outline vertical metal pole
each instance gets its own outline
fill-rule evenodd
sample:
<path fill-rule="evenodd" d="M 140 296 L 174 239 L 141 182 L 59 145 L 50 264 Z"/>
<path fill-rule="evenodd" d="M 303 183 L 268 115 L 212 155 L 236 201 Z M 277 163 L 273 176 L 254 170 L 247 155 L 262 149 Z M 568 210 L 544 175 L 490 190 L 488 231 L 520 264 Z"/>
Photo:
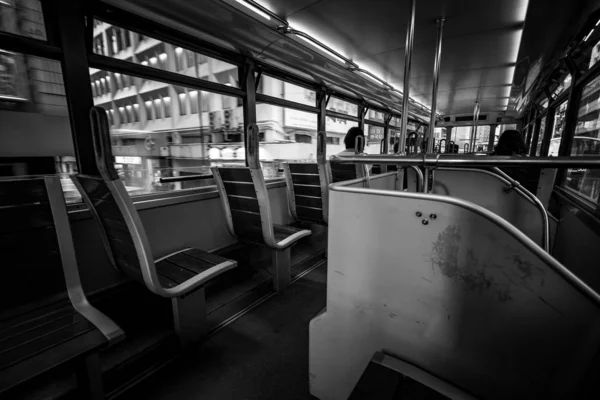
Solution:
<path fill-rule="evenodd" d="M 474 148 L 476 143 L 477 128 L 480 109 L 480 105 L 477 101 L 475 104 L 472 131 L 471 137 L 469 143 L 469 152 L 474 152 Z"/>
<path fill-rule="evenodd" d="M 412 56 L 414 41 L 414 32 L 415 18 L 416 0 L 411 0 L 410 13 L 410 17 L 407 29 L 405 52 L 404 80 L 403 95 L 403 102 L 401 120 L 401 128 L 399 142 L 398 152 L 404 155 L 404 145 L 406 141 L 407 134 L 408 114 L 409 110 L 410 80 Z"/>
<path fill-rule="evenodd" d="M 246 66 L 243 87 L 246 93 L 246 96 L 243 102 L 243 109 L 245 132 L 244 138 L 246 158 L 246 166 L 253 168 L 257 168 L 256 164 L 258 164 L 259 156 L 258 152 L 259 148 L 258 139 L 258 132 L 253 132 L 249 130 L 249 126 L 253 131 L 256 124 L 256 87 L 255 66 L 254 62 L 248 60 Z M 249 134 L 255 142 L 251 143 L 248 138 Z M 253 160 L 250 158 L 256 158 Z"/>
<path fill-rule="evenodd" d="M 426 153 L 431 153 L 433 150 L 434 140 L 433 140 L 436 121 L 436 107 L 438 87 L 441 59 L 443 32 L 445 18 L 442 17 L 437 20 L 437 34 L 435 58 L 434 63 L 432 96 L 431 113 L 429 128 L 427 133 L 426 140 L 427 146 Z"/>
<path fill-rule="evenodd" d="M 320 91 L 318 99 L 318 104 L 319 110 L 317 122 L 317 164 L 324 165 L 326 164 L 326 107 L 327 103 L 326 98 L 326 91 Z"/>

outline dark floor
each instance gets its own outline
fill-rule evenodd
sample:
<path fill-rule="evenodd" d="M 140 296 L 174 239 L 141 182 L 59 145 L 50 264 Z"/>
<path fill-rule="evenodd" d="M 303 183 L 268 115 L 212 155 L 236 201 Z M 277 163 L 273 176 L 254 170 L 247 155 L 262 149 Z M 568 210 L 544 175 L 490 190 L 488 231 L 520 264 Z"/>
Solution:
<path fill-rule="evenodd" d="M 312 399 L 308 391 L 308 322 L 325 307 L 326 295 L 326 263 L 295 282 L 281 293 L 274 296 L 213 336 L 183 357 L 176 360 L 132 389 L 124 393 L 119 399 L 201 399 L 205 400 L 214 399 L 281 399 Z"/>

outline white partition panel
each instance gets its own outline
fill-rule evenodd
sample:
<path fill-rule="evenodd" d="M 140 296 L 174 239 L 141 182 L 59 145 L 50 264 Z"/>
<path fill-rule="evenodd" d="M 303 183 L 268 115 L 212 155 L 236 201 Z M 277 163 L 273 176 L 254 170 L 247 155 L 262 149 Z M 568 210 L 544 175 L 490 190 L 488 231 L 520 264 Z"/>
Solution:
<path fill-rule="evenodd" d="M 481 399 L 538 398 L 575 398 L 573 394 L 600 347 L 600 301 L 598 296 L 523 234 L 498 217 L 475 205 L 451 197 L 344 187 L 339 185 L 331 185 L 327 293 L 327 308 L 310 322 L 309 364 L 310 392 L 321 400 L 347 399 L 375 351 L 383 351 L 421 368 Z"/>
<path fill-rule="evenodd" d="M 440 168 L 435 170 L 435 181 L 433 187 L 433 193 L 457 197 L 474 203 L 483 207 L 505 219 L 528 236 L 538 244 L 542 245 L 543 229 L 543 219 L 539 208 L 530 200 L 514 189 L 506 190 L 509 185 L 508 181 L 489 171 L 473 169 L 462 169 Z"/>

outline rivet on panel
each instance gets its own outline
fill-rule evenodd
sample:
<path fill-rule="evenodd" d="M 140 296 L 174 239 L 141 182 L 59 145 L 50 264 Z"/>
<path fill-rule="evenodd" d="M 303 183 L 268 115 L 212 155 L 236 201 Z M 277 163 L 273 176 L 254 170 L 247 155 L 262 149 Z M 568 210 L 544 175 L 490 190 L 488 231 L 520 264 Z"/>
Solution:
<path fill-rule="evenodd" d="M 435 220 L 437 217 L 437 215 L 435 214 L 430 214 L 430 218 L 433 220 Z"/>
<path fill-rule="evenodd" d="M 423 225 L 428 225 L 429 221 L 427 219 L 423 219 L 422 222 Z"/>
<path fill-rule="evenodd" d="M 419 211 L 417 211 L 416 214 L 417 217 L 421 217 L 422 215 L 423 214 Z"/>

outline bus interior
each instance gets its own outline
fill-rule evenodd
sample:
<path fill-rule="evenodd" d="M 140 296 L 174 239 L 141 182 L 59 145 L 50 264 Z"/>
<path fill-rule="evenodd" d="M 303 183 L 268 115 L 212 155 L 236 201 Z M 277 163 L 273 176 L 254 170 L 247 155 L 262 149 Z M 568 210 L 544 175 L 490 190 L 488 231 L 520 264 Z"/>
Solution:
<path fill-rule="evenodd" d="M 0 248 L 2 255 L 0 307 L 0 399 L 383 399 L 597 399 L 600 392 L 600 262 L 600 0 L 201 0 L 193 1 L 107 0 L 0 0 Z"/>

